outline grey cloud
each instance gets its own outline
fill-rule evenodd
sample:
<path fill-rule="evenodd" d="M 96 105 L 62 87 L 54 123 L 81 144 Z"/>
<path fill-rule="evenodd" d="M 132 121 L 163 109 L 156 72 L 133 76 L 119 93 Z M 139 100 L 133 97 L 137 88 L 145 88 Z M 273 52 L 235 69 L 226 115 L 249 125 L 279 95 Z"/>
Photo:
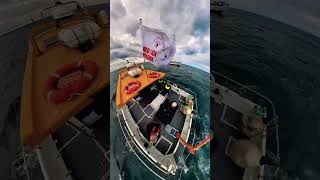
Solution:
<path fill-rule="evenodd" d="M 134 42 L 134 43 L 129 44 L 133 47 L 141 47 L 141 44 L 139 43 Z"/>
<path fill-rule="evenodd" d="M 205 11 L 200 11 L 200 12 L 199 16 L 195 19 L 194 23 L 193 27 L 194 25 L 194 32 L 193 30 L 194 35 L 205 35 L 209 32 L 209 28 L 208 24 L 210 24 L 210 19 L 207 17 L 210 16 L 210 13 Z"/>
<path fill-rule="evenodd" d="M 187 55 L 189 59 L 201 57 L 202 61 L 209 61 L 209 50 L 210 47 L 208 39 L 209 35 L 210 19 L 209 0 L 200 0 L 196 1 L 192 0 L 186 0 L 182 2 L 179 0 L 164 0 L 160 1 L 156 0 L 120 0 L 122 1 L 112 0 L 111 3 L 111 14 L 117 14 L 118 8 L 112 8 L 114 4 L 121 3 L 122 5 L 118 5 L 119 7 L 123 6 L 126 10 L 126 14 L 122 16 L 111 16 L 110 23 L 111 31 L 111 48 L 113 48 L 111 58 L 121 57 L 122 58 L 132 56 L 141 56 L 141 38 L 139 32 L 138 20 L 142 17 L 144 25 L 163 30 L 169 34 L 167 35 L 175 34 L 176 38 L 177 56 L 183 54 Z M 184 61 L 184 59 L 177 59 Z M 204 58 L 206 55 L 208 58 Z"/>
<path fill-rule="evenodd" d="M 121 48 L 117 49 L 115 49 L 111 50 L 111 59 L 114 59 L 121 58 L 121 59 L 129 57 L 138 57 L 140 56 L 140 52 L 137 51 L 133 49 Z"/>
<path fill-rule="evenodd" d="M 184 53 L 187 55 L 192 55 L 197 53 L 198 51 L 196 49 L 192 48 L 188 48 L 184 50 Z"/>
<path fill-rule="evenodd" d="M 171 26 L 177 24 L 177 22 L 173 20 L 175 19 L 174 16 L 180 15 L 182 15 L 178 13 L 189 11 L 187 9 L 192 7 L 190 1 L 187 1 L 183 3 L 180 3 L 182 2 L 177 0 L 173 0 L 168 3 L 164 3 L 159 9 L 160 9 L 160 19 L 164 25 L 165 24 L 167 26 Z M 184 16 L 187 16 L 189 14 L 184 14 Z M 174 13 L 167 13 L 169 12 L 176 12 Z M 193 2 L 192 0 L 191 2 Z"/>
<path fill-rule="evenodd" d="M 122 58 L 120 59 L 125 58 L 130 56 L 133 55 L 128 52 L 129 51 L 122 50 L 112 50 L 111 53 L 111 59 Z"/>
<path fill-rule="evenodd" d="M 123 48 L 123 45 L 120 43 L 114 41 L 113 40 L 111 44 L 110 42 L 111 46 L 110 44 L 110 49 L 116 49 Z"/>
<path fill-rule="evenodd" d="M 125 7 L 120 3 L 122 2 L 116 1 L 112 1 L 111 6 L 110 4 L 110 8 L 113 10 L 110 12 L 112 18 L 118 19 L 126 15 L 126 11 Z"/>
<path fill-rule="evenodd" d="M 129 33 L 133 36 L 136 36 L 137 34 L 137 32 L 139 28 L 139 24 L 135 22 L 136 23 L 131 23 L 127 25 L 126 29 L 128 33 Z"/>

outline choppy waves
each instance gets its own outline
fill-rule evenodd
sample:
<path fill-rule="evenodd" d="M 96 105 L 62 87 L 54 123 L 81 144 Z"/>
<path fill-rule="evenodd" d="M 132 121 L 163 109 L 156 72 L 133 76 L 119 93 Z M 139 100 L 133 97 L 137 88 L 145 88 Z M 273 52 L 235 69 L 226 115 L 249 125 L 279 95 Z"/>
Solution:
<path fill-rule="evenodd" d="M 269 97 L 275 104 L 276 110 L 279 116 L 280 146 L 280 150 L 282 174 L 278 179 L 286 179 L 286 178 L 311 180 L 320 178 L 320 169 L 318 163 L 320 159 L 318 152 L 320 148 L 319 138 L 320 136 L 319 110 L 320 104 L 320 39 L 317 37 L 290 26 L 271 19 L 235 9 L 232 9 L 223 16 L 217 16 L 213 15 L 211 19 L 211 48 L 211 66 L 214 70 L 226 75 L 246 85 L 251 85 L 259 87 L 259 92 Z"/>
<path fill-rule="evenodd" d="M 208 134 L 210 126 L 210 104 L 209 100 L 210 96 L 210 92 L 209 73 L 206 72 L 187 65 L 181 65 L 181 67 L 171 66 L 163 71 L 167 72 L 167 76 L 166 78 L 179 84 L 191 90 L 196 93 L 198 101 L 198 112 L 199 118 L 197 118 L 196 129 L 197 127 L 195 144 L 201 140 Z M 189 155 L 189 156 L 186 162 L 188 169 L 187 173 L 182 173 L 181 176 L 177 176 L 176 179 L 180 178 L 184 180 L 203 179 L 209 179 L 210 175 L 210 146 L 206 146 L 198 152 L 195 156 Z M 144 167 L 136 157 L 135 159 L 132 152 L 127 151 L 123 148 L 124 150 L 116 151 L 117 155 L 114 156 L 122 156 L 123 162 L 123 168 L 126 179 L 141 179 L 146 177 L 149 179 L 158 179 Z M 117 71 L 112 73 L 111 80 L 111 91 L 110 97 L 115 101 L 115 91 L 117 80 Z M 120 131 L 116 129 L 116 126 L 110 126 L 115 128 L 111 131 L 116 134 L 110 137 L 122 136 Z M 113 102 L 112 107 L 111 114 L 115 112 L 115 107 Z M 150 63 L 145 68 L 154 69 Z M 114 142 L 124 144 L 124 142 L 116 141 L 112 141 Z M 113 123 L 115 123 L 116 119 L 112 119 Z M 187 157 L 188 153 L 185 154 Z M 120 160 L 121 158 L 117 159 Z"/>

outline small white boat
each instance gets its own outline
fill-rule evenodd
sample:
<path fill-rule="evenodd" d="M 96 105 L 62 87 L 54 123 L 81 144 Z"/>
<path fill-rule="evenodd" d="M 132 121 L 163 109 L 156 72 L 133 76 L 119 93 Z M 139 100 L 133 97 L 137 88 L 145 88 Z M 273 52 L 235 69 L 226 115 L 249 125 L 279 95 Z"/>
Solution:
<path fill-rule="evenodd" d="M 213 12 L 221 14 L 222 13 L 228 9 L 229 7 L 229 3 L 223 0 L 212 0 L 214 1 L 210 4 L 210 8 Z"/>
<path fill-rule="evenodd" d="M 170 64 L 171 65 L 175 66 L 180 67 L 182 63 L 178 61 L 174 61 L 170 62 Z"/>

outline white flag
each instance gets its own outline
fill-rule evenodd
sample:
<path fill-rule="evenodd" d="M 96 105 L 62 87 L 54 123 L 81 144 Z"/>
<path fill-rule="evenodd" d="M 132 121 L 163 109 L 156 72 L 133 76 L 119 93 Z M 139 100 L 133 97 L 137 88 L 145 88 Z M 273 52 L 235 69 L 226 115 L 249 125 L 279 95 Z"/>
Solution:
<path fill-rule="evenodd" d="M 174 42 L 170 40 L 166 33 L 165 33 L 160 30 L 154 29 L 141 25 L 142 40 L 143 52 L 143 57 L 152 63 L 156 66 L 163 66 L 168 65 L 171 61 L 174 55 L 176 50 Z"/>

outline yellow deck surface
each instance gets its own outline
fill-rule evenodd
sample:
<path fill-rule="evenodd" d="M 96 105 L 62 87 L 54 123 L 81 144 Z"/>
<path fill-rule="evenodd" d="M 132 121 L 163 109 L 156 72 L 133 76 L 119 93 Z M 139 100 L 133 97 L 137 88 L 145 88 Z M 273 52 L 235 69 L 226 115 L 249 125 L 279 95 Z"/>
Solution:
<path fill-rule="evenodd" d="M 84 53 L 77 49 L 70 48 L 58 43 L 46 49 L 45 53 L 39 54 L 39 44 L 41 44 L 41 39 L 58 32 L 60 30 L 55 28 L 49 31 L 36 40 L 33 38 L 39 29 L 43 29 L 45 25 L 42 24 L 32 30 L 29 40 L 29 52 L 25 70 L 25 75 L 23 83 L 23 88 L 21 102 L 21 108 L 20 135 L 23 144 L 33 146 L 38 144 L 50 134 L 54 132 L 57 128 L 63 124 L 71 117 L 93 101 L 91 97 L 93 95 L 104 88 L 109 84 L 109 27 L 107 26 L 101 27 L 102 31 L 95 43 L 94 48 Z M 58 105 L 50 104 L 45 98 L 43 94 L 45 84 L 49 76 L 64 64 L 78 61 L 81 60 L 91 60 L 97 63 L 99 70 L 98 76 L 88 89 L 82 95 L 72 98 L 72 100 Z M 65 28 L 66 26 L 61 27 Z"/>
<path fill-rule="evenodd" d="M 130 100 L 134 97 L 138 95 L 140 91 L 154 82 L 158 80 L 163 78 L 165 75 L 165 73 L 159 72 L 160 73 L 160 77 L 156 78 L 148 78 L 147 75 L 148 74 L 152 72 L 158 72 L 156 71 L 149 70 L 143 69 L 145 70 L 142 70 L 141 74 L 138 78 L 134 78 L 128 75 L 129 76 L 124 76 L 122 75 L 126 73 L 126 70 L 120 72 L 119 74 L 119 78 L 117 87 L 116 102 L 116 106 L 119 108 L 123 106 Z M 127 95 L 125 92 L 125 86 L 130 82 L 135 80 L 139 81 L 141 82 L 141 86 L 139 88 L 135 93 Z"/>

